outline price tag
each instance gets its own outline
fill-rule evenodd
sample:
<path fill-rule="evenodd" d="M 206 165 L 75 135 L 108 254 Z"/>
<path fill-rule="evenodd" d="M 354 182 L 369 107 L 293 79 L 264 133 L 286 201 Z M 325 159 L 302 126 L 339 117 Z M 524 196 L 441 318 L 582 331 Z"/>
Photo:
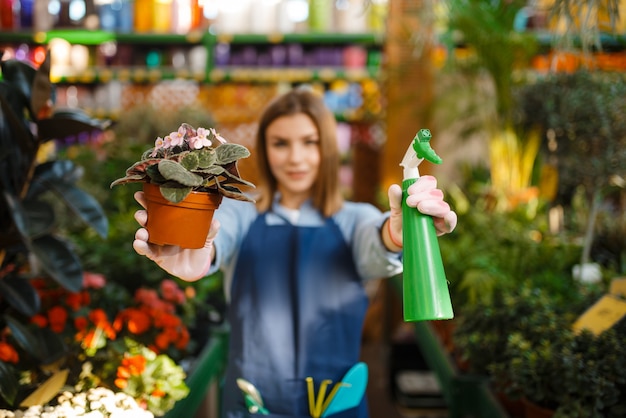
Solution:
<path fill-rule="evenodd" d="M 626 277 L 622 278 L 617 278 L 612 280 L 610 286 L 609 293 L 612 295 L 626 299 Z"/>
<path fill-rule="evenodd" d="M 610 328 L 623 318 L 626 314 L 626 301 L 621 300 L 614 296 L 610 295 L 605 295 L 579 317 L 572 327 L 576 333 L 586 329 L 597 335 Z"/>

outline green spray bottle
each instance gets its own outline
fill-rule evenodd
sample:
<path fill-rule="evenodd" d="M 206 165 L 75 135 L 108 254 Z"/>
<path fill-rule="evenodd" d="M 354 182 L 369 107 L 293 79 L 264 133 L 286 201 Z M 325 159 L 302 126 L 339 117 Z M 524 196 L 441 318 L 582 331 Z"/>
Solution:
<path fill-rule="evenodd" d="M 432 217 L 421 213 L 417 209 L 406 205 L 407 189 L 419 179 L 418 165 L 425 159 L 436 164 L 441 164 L 442 160 L 429 145 L 432 135 L 429 129 L 421 129 L 416 135 L 400 164 L 403 168 L 402 197 L 403 239 L 403 291 L 404 321 L 438 320 L 449 319 L 454 317 L 450 296 L 435 228 Z"/>

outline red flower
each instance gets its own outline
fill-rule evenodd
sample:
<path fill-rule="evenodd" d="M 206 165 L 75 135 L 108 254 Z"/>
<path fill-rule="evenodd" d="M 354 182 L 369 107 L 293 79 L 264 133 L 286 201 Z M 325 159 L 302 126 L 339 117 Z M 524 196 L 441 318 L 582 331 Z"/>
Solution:
<path fill-rule="evenodd" d="M 64 330 L 66 322 L 67 322 L 68 314 L 66 309 L 60 306 L 53 306 L 48 312 L 48 318 L 50 327 L 55 333 L 60 333 Z"/>
<path fill-rule="evenodd" d="M 44 328 L 48 326 L 48 321 L 46 317 L 41 314 L 37 314 L 32 317 L 31 318 L 31 322 L 39 326 L 40 328 Z"/>
<path fill-rule="evenodd" d="M 141 334 L 147 331 L 151 325 L 151 321 L 149 315 L 142 310 L 135 308 L 128 308 L 119 313 L 115 320 L 113 325 L 115 330 L 119 331 L 122 330 L 125 323 L 128 331 L 134 334 Z"/>
<path fill-rule="evenodd" d="M 19 356 L 17 352 L 13 346 L 3 341 L 0 341 L 0 361 L 12 363 L 17 364 L 19 361 Z"/>

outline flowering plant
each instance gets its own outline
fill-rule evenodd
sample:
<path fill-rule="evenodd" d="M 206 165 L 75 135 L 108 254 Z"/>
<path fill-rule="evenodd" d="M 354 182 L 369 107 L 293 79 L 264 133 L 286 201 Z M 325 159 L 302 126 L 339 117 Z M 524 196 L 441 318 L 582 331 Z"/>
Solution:
<path fill-rule="evenodd" d="M 50 402 L 62 389 L 74 393 L 83 393 L 95 388 L 104 388 L 131 396 L 141 407 L 155 415 L 162 415 L 174 406 L 177 401 L 187 396 L 189 390 L 185 382 L 186 373 L 178 363 L 193 349 L 186 319 L 193 316 L 190 310 L 194 295 L 185 293 L 173 280 L 162 280 L 159 289 L 139 288 L 132 294 L 122 286 L 107 282 L 103 276 L 85 272 L 83 290 L 72 292 L 53 284 L 48 280 L 36 280 L 35 285 L 41 300 L 41 310 L 29 319 L 29 323 L 21 328 L 13 326 L 4 330 L 0 336 L 0 360 L 16 374 L 20 376 L 20 392 L 17 396 L 21 406 L 28 407 Z M 24 337 L 17 334 L 31 335 L 37 338 L 47 335 L 56 335 L 64 348 L 63 355 L 45 362 L 45 367 L 37 366 L 32 358 L 33 350 L 23 343 Z M 186 292 L 194 292 L 190 286 Z"/>
<path fill-rule="evenodd" d="M 251 201 L 237 186 L 243 185 L 253 187 L 252 183 L 242 179 L 237 167 L 237 161 L 250 155 L 249 149 L 241 145 L 227 142 L 214 128 L 207 129 L 202 127 L 194 128 L 190 124 L 182 123 L 177 131 L 156 139 L 154 147 L 144 152 L 140 160 L 127 169 L 125 176 L 111 183 L 111 187 L 122 184 L 137 182 L 158 184 L 164 198 L 174 203 L 180 202 L 192 191 L 201 191 L 216 193 L 238 200 Z"/>

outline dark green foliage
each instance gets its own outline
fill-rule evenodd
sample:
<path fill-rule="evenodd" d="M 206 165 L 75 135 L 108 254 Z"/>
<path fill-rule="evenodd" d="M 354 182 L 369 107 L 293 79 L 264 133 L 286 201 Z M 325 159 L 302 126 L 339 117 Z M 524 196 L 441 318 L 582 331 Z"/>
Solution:
<path fill-rule="evenodd" d="M 38 311 L 40 302 L 38 295 L 29 279 L 36 277 L 48 277 L 69 290 L 79 290 L 82 285 L 82 265 L 71 244 L 58 233 L 59 216 L 72 216 L 82 221 L 103 238 L 108 234 L 108 222 L 99 203 L 76 185 L 82 170 L 69 161 L 51 160 L 41 163 L 39 153 L 41 148 L 51 140 L 82 134 L 89 135 L 102 132 L 107 124 L 91 119 L 79 110 L 53 111 L 54 87 L 49 80 L 49 55 L 38 69 L 24 62 L 13 60 L 1 61 L 0 100 L 0 311 L 0 329 L 8 328 L 12 332 L 9 341 L 38 364 L 49 364 L 58 358 L 63 346 L 54 335 L 41 335 L 23 322 Z M 0 400 L 10 405 L 17 399 L 19 390 L 17 371 L 9 363 L 0 367 Z"/>

